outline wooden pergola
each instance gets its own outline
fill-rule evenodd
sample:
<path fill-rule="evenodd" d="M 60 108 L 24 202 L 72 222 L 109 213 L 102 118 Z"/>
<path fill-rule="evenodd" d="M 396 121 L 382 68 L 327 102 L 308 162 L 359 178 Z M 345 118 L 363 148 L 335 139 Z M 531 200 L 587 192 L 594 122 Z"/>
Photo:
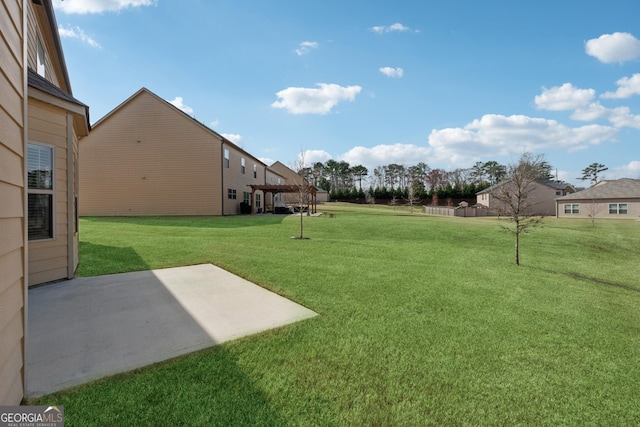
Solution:
<path fill-rule="evenodd" d="M 253 202 L 255 199 L 254 193 L 257 191 L 261 191 L 265 194 L 270 193 L 274 196 L 280 193 L 289 193 L 287 194 L 295 193 L 301 196 L 306 196 L 306 202 L 307 210 L 315 214 L 317 211 L 317 198 L 316 194 L 317 190 L 312 184 L 298 185 L 280 185 L 268 184 L 266 185 L 248 185 L 252 188 L 251 197 L 252 203 L 251 212 L 255 214 L 255 203 Z M 267 210 L 263 209 L 263 213 Z"/>

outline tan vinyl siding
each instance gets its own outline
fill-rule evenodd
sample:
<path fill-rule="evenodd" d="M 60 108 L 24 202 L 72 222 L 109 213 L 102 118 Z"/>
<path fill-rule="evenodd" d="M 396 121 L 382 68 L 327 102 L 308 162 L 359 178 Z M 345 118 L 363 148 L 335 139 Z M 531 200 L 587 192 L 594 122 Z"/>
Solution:
<path fill-rule="evenodd" d="M 24 239 L 24 107 L 23 27 L 22 4 L 19 0 L 0 0 L 0 201 L 0 283 L 0 405 L 15 405 L 20 403 L 24 393 L 23 380 L 24 358 L 24 292 L 25 282 L 24 259 L 26 243 Z"/>
<path fill-rule="evenodd" d="M 222 197 L 220 193 L 222 156 L 220 138 L 148 91 L 142 90 L 135 95 L 95 126 L 90 134 L 80 141 L 80 212 L 81 216 L 102 215 L 222 215 Z"/>
<path fill-rule="evenodd" d="M 54 165 L 54 223 L 53 227 L 54 233 L 53 239 L 33 240 L 29 242 L 29 286 L 69 277 L 68 270 L 68 226 L 67 222 L 68 202 L 67 197 L 68 191 L 67 184 L 68 180 L 67 157 L 67 115 L 65 110 L 31 99 L 28 107 L 29 142 L 53 145 L 55 158 Z"/>
<path fill-rule="evenodd" d="M 265 184 L 270 185 L 283 185 L 287 184 L 286 178 L 277 172 L 270 166 L 266 169 L 265 178 Z M 276 195 L 272 193 L 267 193 L 262 197 L 264 197 L 263 204 L 263 208 L 267 211 L 272 211 L 274 207 L 274 199 Z M 283 205 L 286 201 L 286 193 L 281 193 L 276 196 L 279 200 L 278 204 Z"/>
<path fill-rule="evenodd" d="M 20 310 L 13 313 L 15 315 L 5 324 L 0 337 L 0 359 L 2 363 L 0 366 L 0 404 L 5 405 L 17 405 L 21 400 L 24 393 L 22 374 L 24 359 L 22 347 L 23 335 L 23 312 Z M 0 300 L 5 300 L 20 298 L 17 294 L 12 295 L 0 294 Z M 20 289 L 22 281 L 14 285 L 11 289 Z"/>
<path fill-rule="evenodd" d="M 43 6 L 34 5 L 29 0 L 28 15 L 28 66 L 34 70 L 37 70 L 37 47 L 38 39 L 40 40 L 45 52 L 45 78 L 62 89 L 68 91 L 68 89 L 61 85 L 64 79 L 58 76 L 61 72 L 59 63 L 55 60 L 56 56 L 53 39 L 51 34 L 39 30 L 44 23 L 46 15 L 43 10 Z M 39 18 L 43 23 L 39 23 Z"/>
<path fill-rule="evenodd" d="M 243 193 L 247 192 L 251 193 L 251 187 L 248 185 L 257 184 L 264 184 L 264 164 L 256 162 L 256 159 L 250 156 L 245 152 L 228 143 L 223 146 L 230 151 L 230 168 L 224 168 L 224 185 L 222 189 L 224 199 L 224 215 L 232 215 L 240 213 L 240 203 L 244 201 Z M 228 189 L 236 189 L 237 198 L 234 200 L 228 198 Z M 241 164 L 241 159 L 245 158 L 245 173 L 242 175 Z M 257 165 L 257 177 L 254 179 L 253 168 L 254 163 Z M 256 201 L 251 201 L 252 207 Z"/>

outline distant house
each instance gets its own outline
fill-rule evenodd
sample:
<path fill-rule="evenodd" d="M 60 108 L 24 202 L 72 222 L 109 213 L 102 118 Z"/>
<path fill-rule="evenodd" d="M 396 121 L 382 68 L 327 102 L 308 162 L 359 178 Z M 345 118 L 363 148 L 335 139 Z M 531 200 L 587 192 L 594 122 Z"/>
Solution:
<path fill-rule="evenodd" d="M 78 195 L 78 140 L 89 133 L 89 108 L 73 97 L 51 0 L 0 0 L 0 166 L 0 405 L 18 405 L 24 396 L 25 356 L 24 352 L 27 324 L 26 294 L 28 286 L 74 276 L 78 263 L 77 199 Z"/>
<path fill-rule="evenodd" d="M 625 178 L 615 180 L 604 180 L 587 189 L 570 194 L 556 199 L 557 213 L 557 218 L 591 218 L 589 217 L 624 219 L 638 219 L 640 215 L 640 180 Z"/>
<path fill-rule="evenodd" d="M 268 192 L 263 191 L 265 203 L 263 211 L 273 212 L 276 207 L 284 207 L 286 204 L 286 193 Z M 268 166 L 266 173 L 265 185 L 277 187 L 288 184 L 285 176 Z"/>
<path fill-rule="evenodd" d="M 538 179 L 532 182 L 528 196 L 529 200 L 528 203 L 531 210 L 528 214 L 533 215 L 545 215 L 543 216 L 555 215 L 556 211 L 555 198 L 563 196 L 575 192 L 575 188 L 569 183 Z M 495 195 L 503 185 L 509 185 L 510 181 L 508 180 L 494 185 L 477 193 L 476 206 L 482 206 L 500 212 L 500 202 Z"/>
<path fill-rule="evenodd" d="M 297 185 L 301 183 L 303 178 L 297 173 L 289 167 L 278 161 L 275 161 L 270 167 L 270 169 L 277 171 L 281 174 L 286 177 L 288 183 L 291 183 Z M 329 193 L 325 190 L 314 187 L 316 192 L 316 202 L 329 202 Z M 297 200 L 295 196 L 291 197 L 290 195 L 289 199 L 292 203 Z"/>
<path fill-rule="evenodd" d="M 94 124 L 91 134 L 80 143 L 80 154 L 82 161 L 80 168 L 81 192 L 79 211 L 82 216 L 193 215 L 228 215 L 239 214 L 242 201 L 250 205 L 254 211 L 266 204 L 263 192 L 252 193 L 250 185 L 264 184 L 267 177 L 267 165 L 232 142 L 145 88 L 142 88 Z"/>

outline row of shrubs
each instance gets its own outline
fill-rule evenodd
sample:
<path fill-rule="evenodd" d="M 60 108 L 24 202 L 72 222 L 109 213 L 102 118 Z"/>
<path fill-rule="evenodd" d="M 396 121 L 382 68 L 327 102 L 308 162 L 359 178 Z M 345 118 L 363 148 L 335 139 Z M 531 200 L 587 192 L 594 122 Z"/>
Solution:
<path fill-rule="evenodd" d="M 353 200 L 364 200 L 368 199 L 383 200 L 401 199 L 405 201 L 409 199 L 409 188 L 396 188 L 376 187 L 375 189 L 371 188 L 367 191 L 358 188 L 332 190 L 330 193 L 331 200 L 342 200 L 346 201 Z M 426 191 L 423 189 L 419 191 L 415 191 L 413 197 L 414 201 L 426 201 L 429 205 L 433 199 L 442 200 L 452 199 L 475 200 L 477 192 L 487 188 L 487 185 L 480 185 L 470 184 L 462 189 L 455 187 L 447 186 L 435 191 Z"/>

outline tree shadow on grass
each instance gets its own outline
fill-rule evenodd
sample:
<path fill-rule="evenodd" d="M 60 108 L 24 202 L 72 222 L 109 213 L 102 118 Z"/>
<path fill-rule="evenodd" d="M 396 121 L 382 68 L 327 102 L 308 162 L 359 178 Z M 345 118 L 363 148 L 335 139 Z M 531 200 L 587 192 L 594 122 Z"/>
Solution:
<path fill-rule="evenodd" d="M 529 267 L 541 271 L 552 274 L 560 274 L 576 280 L 586 281 L 592 283 L 605 286 L 618 288 L 640 293 L 640 289 L 631 285 L 620 283 L 613 282 L 575 272 L 568 272 L 554 271 L 537 267 Z"/>
<path fill-rule="evenodd" d="M 573 272 L 563 273 L 572 278 L 580 280 L 589 281 L 589 282 L 607 286 L 619 288 L 631 291 L 640 293 L 640 289 L 634 287 L 629 285 L 623 284 L 607 281 L 597 278 L 584 275 L 579 273 Z"/>

